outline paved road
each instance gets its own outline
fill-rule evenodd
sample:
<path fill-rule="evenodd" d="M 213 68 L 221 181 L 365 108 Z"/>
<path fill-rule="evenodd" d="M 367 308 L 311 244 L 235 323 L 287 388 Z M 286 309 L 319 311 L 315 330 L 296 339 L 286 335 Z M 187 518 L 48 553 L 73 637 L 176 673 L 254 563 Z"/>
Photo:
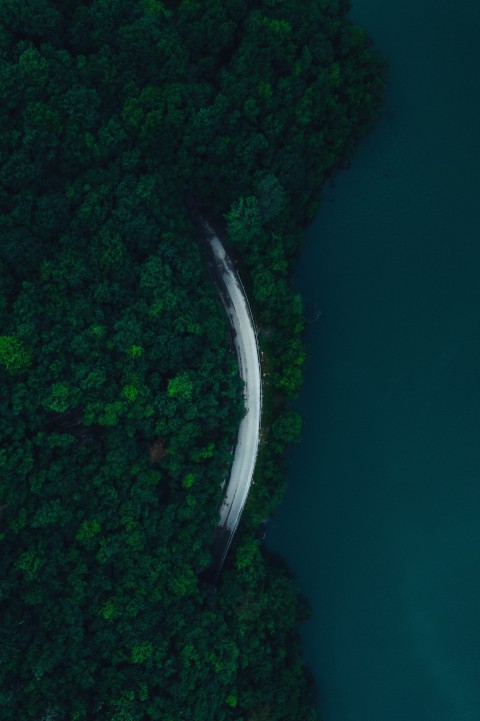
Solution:
<path fill-rule="evenodd" d="M 229 539 L 223 554 L 222 562 L 227 552 L 232 537 L 238 525 L 253 477 L 259 445 L 262 401 L 261 369 L 256 334 L 252 316 L 246 295 L 237 273 L 221 242 L 208 223 L 204 223 L 208 238 L 216 262 L 219 291 L 234 334 L 234 342 L 239 365 L 239 373 L 244 382 L 244 394 L 246 413 L 239 426 L 238 436 L 230 475 L 223 502 L 220 508 L 220 527 L 229 533 L 224 535 Z"/>

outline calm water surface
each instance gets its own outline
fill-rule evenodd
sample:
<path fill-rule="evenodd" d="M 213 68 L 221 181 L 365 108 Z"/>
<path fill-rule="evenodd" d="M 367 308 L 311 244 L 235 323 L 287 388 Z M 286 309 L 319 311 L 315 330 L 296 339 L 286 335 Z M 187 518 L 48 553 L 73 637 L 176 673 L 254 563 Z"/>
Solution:
<path fill-rule="evenodd" d="M 319 687 L 319 709 L 324 721 L 480 721 L 480 166 L 480 4 L 424 0 L 353 0 L 353 18 L 368 29 L 391 66 L 387 113 L 362 146 L 351 169 L 336 178 L 310 231 L 295 281 L 310 313 L 318 306 L 323 314 L 308 329 L 309 362 L 299 408 L 305 420 L 302 440 L 291 455 L 289 488 L 285 502 L 269 528 L 268 543 L 285 556 L 295 571 L 298 585 L 311 603 L 314 617 L 303 626 L 306 657 Z"/>

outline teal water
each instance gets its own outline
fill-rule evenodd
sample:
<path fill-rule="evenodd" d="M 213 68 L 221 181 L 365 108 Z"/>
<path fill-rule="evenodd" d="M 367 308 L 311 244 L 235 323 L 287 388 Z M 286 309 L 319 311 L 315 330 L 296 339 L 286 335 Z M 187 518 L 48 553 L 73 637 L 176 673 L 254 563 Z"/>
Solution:
<path fill-rule="evenodd" d="M 297 584 L 312 606 L 313 616 L 303 627 L 305 655 L 319 688 L 318 706 L 324 721 L 480 721 L 480 279 L 480 51 L 480 4 L 424 0 L 353 0 L 353 18 L 367 29 L 391 65 L 386 114 L 360 148 L 351 169 L 338 176 L 310 230 L 296 277 L 296 286 L 304 296 L 308 314 L 318 306 L 323 313 L 307 330 L 309 357 L 303 391 L 298 405 L 304 419 L 302 439 L 291 455 L 287 498 L 269 527 L 268 544 L 284 556 L 295 572 Z"/>

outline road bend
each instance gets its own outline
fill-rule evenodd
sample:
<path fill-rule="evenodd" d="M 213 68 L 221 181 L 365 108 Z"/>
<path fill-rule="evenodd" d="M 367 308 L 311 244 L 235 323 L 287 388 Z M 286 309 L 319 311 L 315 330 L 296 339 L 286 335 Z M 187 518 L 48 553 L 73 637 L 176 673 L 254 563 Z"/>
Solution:
<path fill-rule="evenodd" d="M 262 400 L 262 389 L 260 359 L 256 330 L 246 294 L 237 272 L 217 235 L 208 223 L 203 221 L 204 226 L 213 255 L 216 267 L 217 286 L 232 329 L 234 344 L 239 366 L 239 373 L 244 383 L 244 392 L 245 414 L 240 424 L 231 470 L 220 511 L 219 531 L 215 551 L 216 577 L 219 574 L 240 519 L 253 478 L 260 440 Z"/>

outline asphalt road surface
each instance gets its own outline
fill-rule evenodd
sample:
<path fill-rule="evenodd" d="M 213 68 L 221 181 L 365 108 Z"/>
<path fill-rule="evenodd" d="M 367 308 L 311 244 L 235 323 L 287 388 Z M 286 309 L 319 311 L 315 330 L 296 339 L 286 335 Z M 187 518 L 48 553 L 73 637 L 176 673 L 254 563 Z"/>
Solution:
<path fill-rule="evenodd" d="M 221 507 L 219 527 L 225 531 L 224 537 L 229 539 L 223 554 L 222 563 L 225 556 L 232 537 L 238 525 L 252 481 L 259 447 L 262 400 L 262 390 L 260 360 L 254 323 L 245 292 L 235 269 L 220 240 L 208 224 L 204 223 L 217 268 L 217 284 L 232 328 L 240 375 L 244 382 L 244 397 L 246 412 L 240 424 L 230 475 Z"/>

